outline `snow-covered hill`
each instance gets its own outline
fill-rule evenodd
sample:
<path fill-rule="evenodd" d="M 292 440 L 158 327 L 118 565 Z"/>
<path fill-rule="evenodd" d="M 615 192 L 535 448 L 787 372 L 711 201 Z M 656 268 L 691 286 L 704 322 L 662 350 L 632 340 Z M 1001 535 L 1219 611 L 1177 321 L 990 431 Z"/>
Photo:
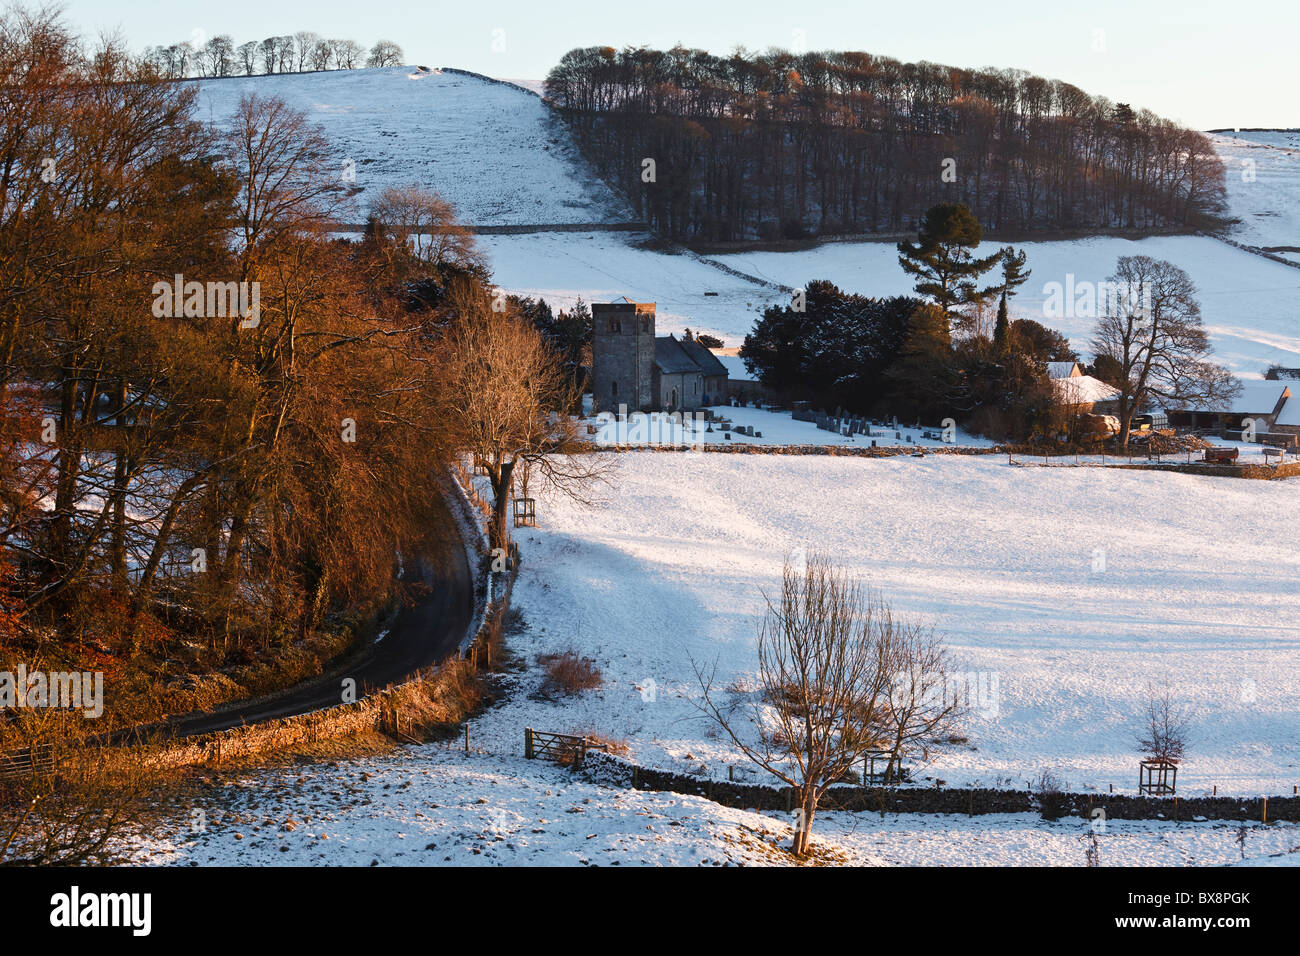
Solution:
<path fill-rule="evenodd" d="M 553 305 L 571 305 L 576 298 L 605 302 L 619 295 L 658 303 L 658 330 L 662 333 L 690 328 L 719 335 L 729 345 L 739 345 L 765 305 L 789 299 L 774 286 L 799 287 L 814 279 L 829 279 L 846 290 L 876 296 L 910 294 L 912 285 L 899 266 L 892 242 L 836 242 L 799 252 L 746 252 L 712 257 L 732 273 L 709 265 L 709 260 L 687 254 L 672 255 L 641 249 L 630 236 L 608 233 L 482 236 L 497 282 L 506 290 L 540 296 Z M 1169 260 L 1185 269 L 1196 283 L 1206 324 L 1217 358 L 1238 374 L 1258 378 L 1271 363 L 1300 367 L 1300 271 L 1206 237 L 1179 236 L 1132 240 L 1107 236 L 1071 241 L 1017 243 L 1027 251 L 1032 276 L 1012 302 L 1013 316 L 1034 319 L 1067 335 L 1076 349 L 1087 357 L 1096 319 L 1087 315 L 1050 315 L 1045 309 L 1051 284 L 1101 282 L 1114 271 L 1117 257 L 1138 254 Z M 764 283 L 743 279 L 734 273 L 747 274 Z M 991 252 L 995 247 L 988 243 L 980 252 Z"/>
<path fill-rule="evenodd" d="M 384 186 L 418 184 L 438 191 L 455 204 L 463 221 L 482 226 L 628 223 L 633 212 L 590 172 L 564 129 L 526 84 L 498 82 L 454 71 L 429 72 L 398 68 L 200 81 L 199 115 L 218 124 L 227 120 L 245 93 L 280 96 L 321 126 L 343 160 L 354 163 L 360 211 Z M 877 296 L 909 293 L 910 285 L 897 264 L 892 243 L 860 242 L 830 243 L 808 251 L 780 253 L 747 252 L 709 258 L 647 250 L 642 235 L 603 232 L 546 232 L 521 235 L 484 235 L 480 239 L 502 289 L 543 297 L 555 307 L 625 296 L 658 303 L 659 331 L 706 330 L 738 346 L 764 306 L 787 298 L 778 286 L 797 287 L 825 277 L 849 290 Z M 1218 358 L 1239 374 L 1258 377 L 1270 363 L 1300 367 L 1300 271 L 1208 238 L 1162 237 L 1138 241 L 1100 237 L 1081 241 L 1024 243 L 1034 275 L 1013 303 L 1013 312 L 1058 329 L 1086 356 L 1095 320 L 1089 316 L 1054 316 L 1043 311 L 1049 283 L 1104 281 L 1121 255 L 1144 254 L 1168 259 L 1188 270 L 1196 284 Z M 1251 246 L 1300 248 L 1300 134 L 1268 132 L 1213 137 L 1227 167 L 1230 209 L 1242 221 L 1231 236 Z"/>
<path fill-rule="evenodd" d="M 1279 254 L 1300 263 L 1300 131 L 1243 131 L 1235 134 L 1212 134 L 1212 140 L 1225 165 L 1229 212 L 1241 222 L 1229 232 L 1233 239 L 1254 246 L 1278 250 Z"/>
<path fill-rule="evenodd" d="M 622 222 L 633 217 L 605 186 L 587 174 L 568 136 L 537 96 L 519 87 L 454 72 L 420 72 L 411 67 L 392 68 L 200 80 L 199 117 L 219 125 L 228 120 L 244 95 L 278 96 L 322 128 L 337 151 L 340 169 L 347 158 L 354 163 L 358 203 L 363 207 L 386 186 L 416 184 L 435 190 L 454 203 L 462 220 L 477 225 L 502 225 Z"/>

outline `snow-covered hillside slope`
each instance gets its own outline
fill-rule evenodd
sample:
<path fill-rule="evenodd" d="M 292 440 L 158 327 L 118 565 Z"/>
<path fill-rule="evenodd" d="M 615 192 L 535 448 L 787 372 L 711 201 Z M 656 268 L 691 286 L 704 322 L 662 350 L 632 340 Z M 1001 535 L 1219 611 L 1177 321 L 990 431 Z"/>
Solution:
<path fill-rule="evenodd" d="M 623 222 L 633 217 L 601 182 L 586 173 L 566 131 L 557 124 L 537 96 L 515 87 L 453 72 L 419 74 L 413 67 L 392 68 L 200 80 L 199 117 L 219 125 L 228 120 L 244 95 L 278 96 L 320 126 L 336 149 L 342 177 L 344 160 L 352 159 L 361 208 L 387 186 L 419 185 L 437 191 L 455 204 L 461 219 L 474 225 L 501 225 Z"/>
<path fill-rule="evenodd" d="M 1217 359 L 1239 374 L 1258 378 L 1270 364 L 1300 367 L 1300 271 L 1204 237 L 1176 236 L 1133 240 L 1109 236 L 1072 241 L 1016 243 L 1027 252 L 1032 275 L 1012 301 L 1012 316 L 1032 318 L 1067 335 L 1076 349 L 1087 358 L 1096 319 L 1091 315 L 1054 315 L 1047 309 L 1052 285 L 1099 283 L 1113 273 L 1119 256 L 1144 255 L 1167 260 L 1186 270 L 1196 284 L 1205 324 Z M 848 290 L 873 295 L 906 294 L 912 286 L 899 267 L 895 247 L 888 243 L 832 243 L 801 253 L 744 253 L 718 257 L 722 262 L 741 271 L 789 285 L 800 285 L 812 279 L 827 278 Z M 991 253 L 996 246 L 985 243 L 979 254 Z"/>
<path fill-rule="evenodd" d="M 1031 318 L 1063 332 L 1086 358 L 1096 319 L 1087 315 L 1052 316 L 1045 309 L 1052 283 L 1099 283 L 1112 273 L 1119 256 L 1144 255 L 1169 260 L 1185 269 L 1197 284 L 1204 317 L 1217 358 L 1238 374 L 1258 378 L 1271 363 L 1300 367 L 1300 271 L 1208 238 L 1184 236 L 1131 240 L 1106 236 L 1072 241 L 1018 243 L 1027 251 L 1032 276 L 1012 302 L 1013 316 Z M 700 257 L 645 251 L 623 234 L 585 233 L 481 237 L 499 284 L 506 290 L 540 296 L 555 306 L 570 306 L 576 298 L 604 302 L 623 294 L 636 301 L 657 301 L 659 333 L 679 332 L 686 327 L 719 335 L 727 345 L 740 345 L 766 303 L 788 301 L 788 295 L 713 267 Z M 911 283 L 898 265 L 894 244 L 882 242 L 836 242 L 799 252 L 749 252 L 715 256 L 716 261 L 734 270 L 777 285 L 799 287 L 814 279 L 829 279 L 846 290 L 876 296 L 911 294 Z M 987 243 L 980 252 L 991 252 L 996 247 Z"/>
<path fill-rule="evenodd" d="M 719 334 L 728 345 L 739 346 L 763 307 L 775 301 L 788 301 L 788 296 L 745 278 L 731 275 L 686 252 L 675 254 L 649 250 L 639 245 L 650 237 L 617 233 L 588 232 L 480 236 L 479 243 L 488 256 L 497 283 L 509 292 L 539 296 L 555 307 L 570 307 L 580 298 L 588 302 L 607 302 L 624 295 L 635 301 L 657 303 L 656 326 L 658 334 L 679 333 L 686 328 Z"/>
<path fill-rule="evenodd" d="M 416 184 L 437 190 L 452 201 L 465 221 L 483 226 L 626 223 L 634 219 L 630 209 L 590 172 L 567 133 L 538 97 L 519 87 L 452 72 L 419 73 L 411 67 L 200 81 L 199 115 L 220 125 L 247 92 L 279 96 L 322 126 L 342 162 L 351 159 L 356 173 L 358 216 L 384 186 Z M 1093 324 L 1092 317 L 1044 315 L 1045 286 L 1052 282 L 1104 280 L 1120 255 L 1143 254 L 1166 258 L 1187 269 L 1200 288 L 1202 305 L 1218 358 L 1241 375 L 1258 376 L 1271 363 L 1300 367 L 1300 272 L 1207 238 L 1164 237 L 1137 241 L 1113 238 L 1025 243 L 1034 276 L 1013 303 L 1013 312 L 1061 330 L 1086 357 Z M 787 298 L 779 289 L 729 273 L 696 256 L 649 251 L 640 246 L 646 236 L 593 232 L 481 236 L 499 284 L 509 291 L 542 296 L 557 307 L 624 296 L 659 303 L 659 331 L 680 332 L 687 327 L 720 335 L 728 345 L 739 345 L 764 306 Z M 1243 221 L 1232 237 L 1249 245 L 1300 247 L 1300 133 L 1243 133 L 1213 138 L 1227 166 L 1230 210 Z M 743 253 L 716 257 L 716 261 L 745 274 L 794 288 L 821 277 L 866 295 L 894 295 L 911 291 L 890 243 L 851 242 L 788 253 Z M 1245 159 L 1254 161 L 1253 183 L 1242 176 Z"/>
<path fill-rule="evenodd" d="M 1229 213 L 1241 222 L 1228 233 L 1233 239 L 1253 246 L 1276 249 L 1281 255 L 1300 263 L 1300 131 L 1243 131 L 1235 134 L 1212 134 L 1212 140 L 1225 166 Z"/>

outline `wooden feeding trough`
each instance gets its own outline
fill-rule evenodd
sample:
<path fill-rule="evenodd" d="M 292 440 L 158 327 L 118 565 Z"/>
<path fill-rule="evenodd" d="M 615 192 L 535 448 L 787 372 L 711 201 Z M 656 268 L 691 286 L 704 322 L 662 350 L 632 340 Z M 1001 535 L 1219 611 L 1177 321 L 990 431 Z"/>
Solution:
<path fill-rule="evenodd" d="M 1238 449 L 1235 447 L 1210 447 L 1205 449 L 1204 456 L 1204 462 L 1211 463 L 1230 464 L 1235 462 L 1238 457 Z"/>
<path fill-rule="evenodd" d="M 1159 757 L 1140 761 L 1139 794 L 1144 793 L 1157 796 L 1173 795 L 1176 791 L 1177 762 Z"/>
<path fill-rule="evenodd" d="M 864 752 L 863 757 L 863 786 L 898 784 L 900 781 L 902 769 L 901 760 L 894 755 L 892 751 L 880 750 Z M 877 764 L 884 764 L 878 768 Z"/>
<path fill-rule="evenodd" d="M 535 504 L 535 499 L 530 497 L 513 499 L 513 515 L 515 527 L 525 526 L 536 527 Z"/>

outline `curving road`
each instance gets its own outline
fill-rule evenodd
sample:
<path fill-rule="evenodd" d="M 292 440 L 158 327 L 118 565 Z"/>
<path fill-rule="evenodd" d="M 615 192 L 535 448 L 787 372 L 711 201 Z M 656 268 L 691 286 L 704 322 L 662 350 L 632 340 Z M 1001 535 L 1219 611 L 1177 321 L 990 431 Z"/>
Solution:
<path fill-rule="evenodd" d="M 342 681 L 354 678 L 357 699 L 401 681 L 418 670 L 438 663 L 457 652 L 474 619 L 474 584 L 461 531 L 445 496 L 439 499 L 434 541 L 445 542 L 442 553 L 425 558 L 415 576 L 431 585 L 429 593 L 416 604 L 402 609 L 382 637 L 360 651 L 354 651 L 344 663 L 333 667 L 325 674 L 265 698 L 231 704 L 211 711 L 197 712 L 169 719 L 165 728 L 179 737 L 211 733 L 237 726 L 306 713 L 342 703 Z"/>

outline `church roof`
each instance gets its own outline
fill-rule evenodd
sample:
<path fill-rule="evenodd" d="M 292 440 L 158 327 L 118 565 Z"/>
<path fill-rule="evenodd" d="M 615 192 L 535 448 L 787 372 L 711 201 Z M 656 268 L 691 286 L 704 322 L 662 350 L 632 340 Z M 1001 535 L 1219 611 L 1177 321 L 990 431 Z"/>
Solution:
<path fill-rule="evenodd" d="M 694 339 L 684 339 L 678 343 L 706 377 L 720 376 L 724 377 L 728 375 L 728 370 L 711 351 Z"/>
<path fill-rule="evenodd" d="M 682 347 L 681 343 L 672 335 L 655 338 L 655 362 L 661 374 L 693 373 L 701 371 L 698 366 Z"/>

